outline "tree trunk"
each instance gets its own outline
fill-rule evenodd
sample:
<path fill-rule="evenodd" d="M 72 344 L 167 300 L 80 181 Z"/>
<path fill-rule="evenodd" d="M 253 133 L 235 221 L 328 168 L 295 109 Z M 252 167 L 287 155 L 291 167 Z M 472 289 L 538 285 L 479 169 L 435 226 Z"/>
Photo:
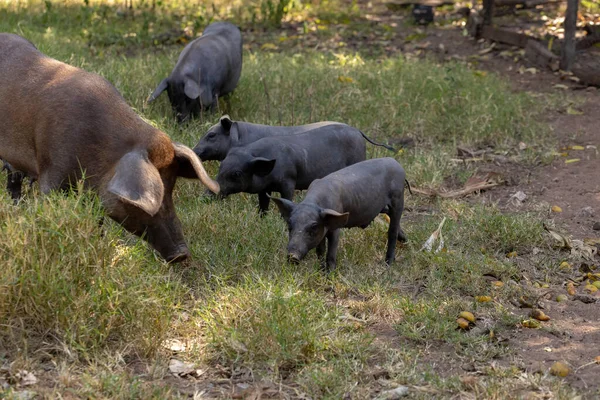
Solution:
<path fill-rule="evenodd" d="M 575 54 L 575 38 L 578 7 L 579 0 L 568 0 L 564 26 L 564 40 L 561 55 L 561 59 L 560 68 L 565 71 L 570 71 L 574 62 Z"/>

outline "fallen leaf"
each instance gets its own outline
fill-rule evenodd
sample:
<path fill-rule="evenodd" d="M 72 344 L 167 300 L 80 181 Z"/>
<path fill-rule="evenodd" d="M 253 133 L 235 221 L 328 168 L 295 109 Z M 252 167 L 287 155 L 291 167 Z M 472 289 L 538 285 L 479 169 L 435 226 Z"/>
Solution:
<path fill-rule="evenodd" d="M 600 289 L 600 281 L 596 281 L 591 284 L 596 287 L 598 289 Z"/>
<path fill-rule="evenodd" d="M 396 388 L 395 389 L 382 392 L 380 396 L 376 398 L 378 399 L 376 400 L 394 400 L 408 395 L 409 393 L 409 388 L 406 386 L 400 386 Z"/>
<path fill-rule="evenodd" d="M 31 372 L 30 372 L 26 370 L 19 370 L 15 375 L 15 379 L 18 385 L 21 386 L 28 386 L 35 385 L 38 381 L 37 377 Z"/>
<path fill-rule="evenodd" d="M 354 81 L 351 77 L 347 77 L 347 76 L 340 75 L 339 77 L 338 75 L 338 81 L 339 81 L 343 83 L 353 83 Z"/>
<path fill-rule="evenodd" d="M 506 256 L 508 258 L 513 258 L 517 257 L 517 252 L 515 251 L 511 251 L 513 252 L 509 252 Z"/>
<path fill-rule="evenodd" d="M 475 76 L 483 77 L 487 76 L 487 72 L 486 71 L 477 70 L 473 71 L 473 73 Z"/>
<path fill-rule="evenodd" d="M 584 113 L 575 109 L 568 107 L 567 110 L 567 114 L 572 115 L 584 115 Z"/>
<path fill-rule="evenodd" d="M 575 158 L 573 159 L 569 159 L 565 160 L 565 164 L 575 163 L 580 161 L 580 159 L 579 158 Z"/>
<path fill-rule="evenodd" d="M 570 368 L 565 364 L 561 362 L 555 362 L 551 367 L 549 372 L 553 375 L 561 377 L 566 377 L 570 372 Z"/>
<path fill-rule="evenodd" d="M 569 89 L 569 87 L 565 85 L 561 84 L 555 84 L 553 87 L 558 89 L 567 90 Z"/>
<path fill-rule="evenodd" d="M 534 75 L 539 71 L 536 68 L 532 67 L 529 68 L 525 69 L 525 72 L 528 72 Z"/>
<path fill-rule="evenodd" d="M 426 241 L 420 250 L 421 251 L 425 250 L 426 251 L 432 251 L 433 247 L 435 241 L 439 238 L 439 245 L 435 251 L 436 253 L 442 250 L 444 246 L 444 240 L 442 234 L 442 228 L 446 220 L 445 216 L 438 227 L 430 236 Z"/>
<path fill-rule="evenodd" d="M 565 269 L 569 270 L 571 269 L 571 265 L 566 261 L 564 261 L 560 264 L 559 268 L 561 269 Z"/>
<path fill-rule="evenodd" d="M 527 196 L 524 192 L 520 191 L 517 192 L 511 196 L 511 199 L 513 199 L 517 200 L 518 203 L 523 203 L 527 197 Z"/>
<path fill-rule="evenodd" d="M 572 244 L 570 239 L 563 235 L 547 227 L 546 224 L 543 224 L 544 229 L 557 241 L 559 242 L 558 248 L 564 248 L 569 250 L 572 248 Z"/>
<path fill-rule="evenodd" d="M 266 43 L 261 46 L 262 51 L 263 50 L 275 50 L 279 48 L 274 44 L 272 43 Z"/>
<path fill-rule="evenodd" d="M 577 145 L 573 145 L 575 146 L 571 146 L 572 151 L 573 150 L 577 150 L 579 151 L 581 150 L 585 150 L 585 147 Z"/>
<path fill-rule="evenodd" d="M 533 309 L 532 311 L 531 309 L 530 316 L 533 318 L 540 321 L 546 321 L 550 320 L 550 317 L 549 317 L 542 311 L 538 309 Z"/>
<path fill-rule="evenodd" d="M 555 205 L 551 207 L 551 211 L 557 213 L 561 213 L 563 211 L 561 207 Z"/>
<path fill-rule="evenodd" d="M 177 339 L 168 339 L 164 341 L 163 346 L 164 347 L 169 350 L 173 352 L 185 352 L 186 348 L 186 347 L 185 343 Z"/>
<path fill-rule="evenodd" d="M 493 281 L 492 284 L 493 286 L 498 288 L 504 286 L 504 283 L 501 281 Z"/>
<path fill-rule="evenodd" d="M 474 315 L 471 312 L 465 311 L 461 312 L 458 316 L 470 322 L 475 323 L 476 320 Z"/>
<path fill-rule="evenodd" d="M 519 148 L 519 150 L 524 150 L 528 148 L 527 144 L 523 142 L 519 142 L 518 146 Z"/>
<path fill-rule="evenodd" d="M 597 246 L 590 246 L 586 244 L 581 240 L 571 240 L 572 249 L 571 247 L 571 254 L 582 257 L 588 260 L 593 261 L 594 258 L 598 250 Z"/>
<path fill-rule="evenodd" d="M 171 359 L 169 363 L 169 371 L 174 375 L 183 377 L 183 376 L 191 374 L 196 370 L 193 363 L 185 362 L 175 359 Z"/>

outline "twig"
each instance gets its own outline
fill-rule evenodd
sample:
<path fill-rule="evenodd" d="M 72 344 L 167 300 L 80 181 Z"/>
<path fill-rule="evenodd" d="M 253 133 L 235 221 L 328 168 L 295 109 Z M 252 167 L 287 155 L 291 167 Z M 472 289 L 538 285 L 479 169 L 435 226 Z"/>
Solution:
<path fill-rule="evenodd" d="M 445 192 L 441 192 L 431 189 L 424 189 L 413 187 L 412 190 L 414 193 L 432 197 L 451 198 L 456 198 L 464 196 L 472 193 L 478 191 L 489 189 L 501 184 L 497 182 L 488 182 L 486 181 L 469 186 L 462 189 Z"/>

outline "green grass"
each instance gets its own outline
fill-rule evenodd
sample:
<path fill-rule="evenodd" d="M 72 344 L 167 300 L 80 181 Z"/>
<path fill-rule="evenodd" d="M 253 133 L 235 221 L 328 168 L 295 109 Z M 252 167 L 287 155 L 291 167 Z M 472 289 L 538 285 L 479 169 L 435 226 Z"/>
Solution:
<path fill-rule="evenodd" d="M 403 223 L 410 242 L 397 250 L 397 262 L 389 268 L 383 263 L 387 225 L 379 220 L 365 230 L 353 229 L 342 233 L 337 272 L 323 275 L 313 252 L 298 266 L 285 263 L 286 229 L 274 207 L 264 219 L 257 216 L 255 196 L 237 195 L 220 202 L 206 198 L 197 182 L 180 181 L 173 196 L 193 258 L 189 264 L 172 266 L 162 263 L 148 246 L 110 222 L 98 227 L 102 211 L 93 194 L 52 195 L 44 198 L 31 194 L 15 208 L 4 193 L 0 199 L 0 347 L 11 350 L 0 352 L 0 362 L 59 379 L 57 384 L 41 392 L 49 398 L 70 392 L 85 398 L 162 398 L 176 395 L 178 386 L 165 379 L 170 352 L 161 345 L 166 338 L 187 342 L 187 352 L 173 356 L 214 371 L 227 366 L 231 380 L 235 371 L 250 371 L 255 380 L 276 381 L 287 394 L 306 394 L 314 398 L 366 398 L 383 388 L 370 372 L 384 367 L 391 383 L 430 387 L 434 392 L 413 392 L 415 399 L 458 394 L 463 389 L 455 376 L 440 374 L 426 357 L 426 348 L 446 342 L 456 358 L 486 361 L 511 352 L 485 335 L 469 335 L 456 329 L 456 314 L 466 309 L 493 321 L 493 330 L 507 330 L 517 322 L 502 305 L 522 291 L 520 265 L 505 256 L 509 251 L 528 254 L 533 246 L 545 247 L 540 214 L 503 214 L 493 206 L 477 206 L 457 201 L 430 202 L 407 194 L 407 206 L 426 205 L 436 210 L 435 215 L 406 214 Z M 475 167 L 458 167 L 451 162 L 457 145 L 513 150 L 520 140 L 534 148 L 535 157 L 550 146 L 536 117 L 542 109 L 528 95 L 512 92 L 507 83 L 492 75 L 478 76 L 461 64 L 439 65 L 432 61 L 408 61 L 400 56 L 373 59 L 357 53 L 318 52 L 308 49 L 297 54 L 245 51 L 243 76 L 226 112 L 235 119 L 268 124 L 298 124 L 335 119 L 356 126 L 378 141 L 413 136 L 417 146 L 394 155 L 404 166 L 413 185 L 437 186 L 452 176 L 462 181 L 475 172 Z M 182 45 L 154 47 L 152 36 L 169 29 L 191 26 L 196 32 L 217 15 L 235 17 L 235 9 L 193 9 L 191 3 L 164 2 L 156 12 L 141 8 L 133 20 L 118 15 L 116 7 L 93 3 L 90 8 L 72 0 L 68 6 L 33 2 L 8 5 L 0 2 L 0 30 L 23 34 L 48 55 L 107 77 L 142 116 L 177 140 L 192 146 L 219 115 L 207 115 L 184 126 L 177 126 L 165 97 L 148 107 L 144 100 L 172 67 Z M 443 217 L 448 217 L 444 230 L 447 251 L 433 254 L 418 251 Z M 515 374 L 482 378 L 480 396 L 498 397 Z M 327 14 L 331 9 L 305 5 L 302 12 L 320 16 L 334 24 L 353 15 Z M 549 386 L 560 399 L 569 395 L 545 378 L 523 387 Z M 495 290 L 483 276 L 490 273 L 507 284 Z M 368 146 L 369 157 L 390 156 L 386 150 Z M 494 297 L 494 303 L 478 304 L 472 299 L 480 294 Z M 137 361 L 152 372 L 135 373 L 128 368 Z M 247 26 L 252 25 L 251 11 L 238 14 Z M 393 340 L 380 333 L 383 326 L 393 333 Z M 50 361 L 54 366 L 43 372 L 39 366 Z M 224 380 L 209 371 L 204 379 Z M 213 176 L 218 164 L 206 163 Z"/>

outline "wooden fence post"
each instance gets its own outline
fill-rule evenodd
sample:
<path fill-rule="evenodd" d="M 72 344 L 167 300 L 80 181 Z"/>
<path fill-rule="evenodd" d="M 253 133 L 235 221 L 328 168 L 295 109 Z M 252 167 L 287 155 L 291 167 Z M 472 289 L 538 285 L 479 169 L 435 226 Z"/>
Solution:
<path fill-rule="evenodd" d="M 570 71 L 572 67 L 575 56 L 575 38 L 578 7 L 579 0 L 568 0 L 564 26 L 564 39 L 561 51 L 561 57 L 560 68 L 565 71 Z"/>
<path fill-rule="evenodd" d="M 483 0 L 483 24 L 484 26 L 488 25 L 488 26 L 492 24 L 492 21 L 494 9 L 494 0 Z"/>

